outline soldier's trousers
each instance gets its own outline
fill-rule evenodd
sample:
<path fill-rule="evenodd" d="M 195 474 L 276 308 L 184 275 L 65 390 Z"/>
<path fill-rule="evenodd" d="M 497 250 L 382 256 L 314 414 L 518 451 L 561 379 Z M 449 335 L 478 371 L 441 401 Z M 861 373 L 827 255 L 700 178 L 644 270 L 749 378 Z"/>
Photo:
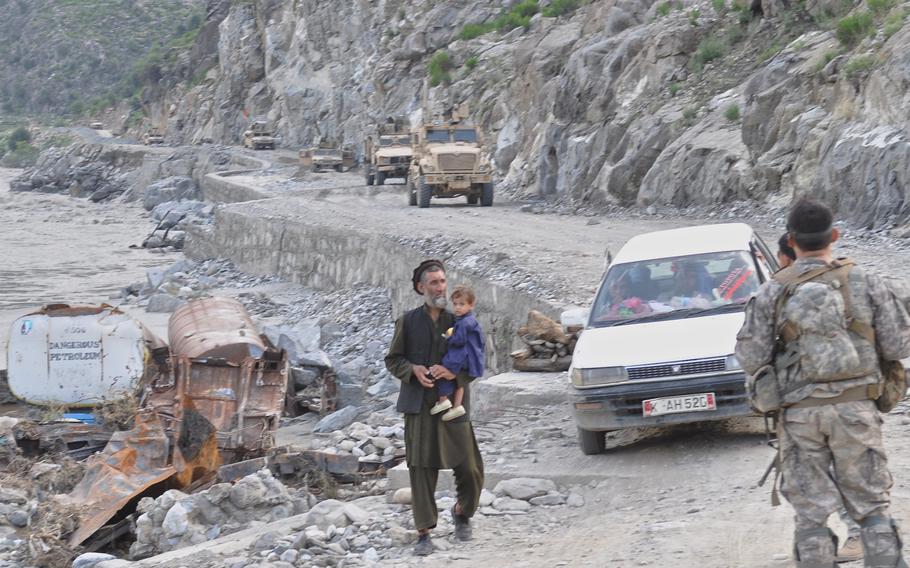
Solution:
<path fill-rule="evenodd" d="M 435 496 L 439 470 L 435 468 L 414 466 L 409 465 L 408 469 L 412 494 L 412 510 L 416 529 L 420 530 L 433 528 L 437 525 L 438 513 Z M 472 451 L 468 452 L 466 457 L 459 465 L 452 468 L 455 480 L 457 500 L 460 504 L 462 514 L 471 518 L 477 510 L 484 481 L 483 465 L 479 450 L 475 442 Z"/>
<path fill-rule="evenodd" d="M 882 419 L 873 401 L 856 401 L 829 405 L 785 410 L 779 428 L 781 451 L 782 493 L 795 509 L 797 530 L 823 527 L 831 513 L 837 510 L 841 500 L 849 515 L 858 522 L 869 516 L 888 516 L 892 478 L 888 469 L 881 431 Z"/>

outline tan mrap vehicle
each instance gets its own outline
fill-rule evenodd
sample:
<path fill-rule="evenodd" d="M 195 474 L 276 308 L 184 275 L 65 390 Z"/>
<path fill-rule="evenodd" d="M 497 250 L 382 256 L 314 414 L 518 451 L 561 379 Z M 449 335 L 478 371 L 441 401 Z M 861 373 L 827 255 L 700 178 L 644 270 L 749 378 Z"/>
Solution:
<path fill-rule="evenodd" d="M 437 118 L 423 124 L 412 132 L 412 144 L 414 152 L 409 177 L 409 204 L 423 208 L 429 207 L 431 198 L 450 198 L 465 196 L 469 204 L 479 204 L 483 206 L 492 206 L 493 200 L 492 165 L 484 149 L 482 134 L 478 127 L 466 122 L 467 110 L 464 105 L 457 105 L 451 112 L 449 119 Z"/>
<path fill-rule="evenodd" d="M 275 149 L 275 142 L 274 133 L 266 121 L 253 121 L 250 126 L 243 134 L 243 146 L 254 150 L 263 149 Z"/>
<path fill-rule="evenodd" d="M 157 128 L 151 128 L 146 134 L 144 139 L 146 145 L 155 145 L 164 143 L 164 137 L 161 133 Z"/>
<path fill-rule="evenodd" d="M 385 123 L 379 126 L 377 137 L 368 136 L 365 142 L 365 175 L 366 185 L 384 185 L 386 178 L 403 178 L 406 185 L 412 157 L 411 138 L 402 121 L 389 118 Z"/>
<path fill-rule="evenodd" d="M 322 145 L 318 147 L 314 147 L 302 150 L 299 153 L 301 169 L 310 169 L 316 172 L 328 169 L 332 169 L 338 172 L 343 172 L 348 170 L 354 166 L 354 155 L 351 150 Z"/>

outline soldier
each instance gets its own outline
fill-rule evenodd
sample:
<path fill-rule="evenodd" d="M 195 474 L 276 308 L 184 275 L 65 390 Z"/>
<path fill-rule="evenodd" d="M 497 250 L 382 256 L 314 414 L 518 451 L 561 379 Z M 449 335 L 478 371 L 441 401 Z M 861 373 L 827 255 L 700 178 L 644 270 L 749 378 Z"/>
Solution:
<path fill-rule="evenodd" d="M 477 508 L 483 486 L 483 464 L 470 421 L 469 376 L 465 368 L 457 376 L 440 365 L 447 348 L 445 332 L 454 325 L 455 319 L 446 309 L 446 279 L 444 266 L 439 260 L 422 262 L 413 272 L 412 287 L 423 298 L 423 304 L 397 319 L 394 336 L 385 360 L 387 370 L 402 382 L 396 409 L 404 414 L 407 461 L 412 492 L 412 511 L 419 536 L 415 551 L 417 555 L 430 555 L 434 550 L 429 531 L 436 526 L 438 513 L 434 499 L 439 469 L 452 468 L 454 473 L 457 495 L 452 511 L 456 538 L 463 541 L 471 540 L 470 520 Z M 464 415 L 445 422 L 429 412 L 437 402 L 434 380 L 453 380 L 464 389 L 463 401 Z M 432 366 L 436 375 L 429 374 Z"/>
<path fill-rule="evenodd" d="M 881 420 L 874 400 L 881 394 L 882 377 L 880 361 L 896 361 L 910 356 L 910 316 L 880 278 L 868 273 L 847 259 L 834 260 L 831 246 L 840 237 L 829 208 L 805 197 L 795 204 L 788 217 L 789 244 L 795 249 L 797 261 L 765 283 L 747 307 L 745 322 L 737 337 L 736 355 L 749 376 L 751 392 L 767 394 L 757 383 L 770 376 L 777 388 L 780 409 L 778 427 L 782 492 L 795 510 L 794 555 L 799 568 L 829 568 L 835 565 L 837 539 L 827 526 L 827 518 L 842 501 L 851 517 L 860 524 L 866 567 L 906 567 L 897 526 L 889 514 L 891 478 L 882 441 Z"/>

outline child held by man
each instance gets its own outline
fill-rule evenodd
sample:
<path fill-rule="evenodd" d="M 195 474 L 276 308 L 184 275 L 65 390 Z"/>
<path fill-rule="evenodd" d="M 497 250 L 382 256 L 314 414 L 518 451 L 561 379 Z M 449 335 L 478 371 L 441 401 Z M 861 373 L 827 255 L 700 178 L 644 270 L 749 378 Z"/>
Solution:
<path fill-rule="evenodd" d="M 447 351 L 441 365 L 456 375 L 463 371 L 473 378 L 482 377 L 484 369 L 484 354 L 485 340 L 482 329 L 473 312 L 476 301 L 475 293 L 469 286 L 459 285 L 454 288 L 451 297 L 454 314 L 456 318 L 454 326 L 446 331 L 447 343 Z M 430 412 L 434 415 L 444 412 L 442 420 L 449 421 L 464 415 L 466 411 L 462 405 L 465 390 L 453 380 L 436 380 L 438 400 Z"/>

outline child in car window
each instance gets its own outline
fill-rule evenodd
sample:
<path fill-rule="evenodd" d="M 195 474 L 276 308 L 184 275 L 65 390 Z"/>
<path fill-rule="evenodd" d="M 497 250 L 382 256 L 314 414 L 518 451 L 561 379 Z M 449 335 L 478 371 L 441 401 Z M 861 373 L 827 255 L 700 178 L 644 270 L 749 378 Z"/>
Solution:
<path fill-rule="evenodd" d="M 638 296 L 634 292 L 629 274 L 624 274 L 610 284 L 609 290 L 611 299 L 610 308 L 606 315 L 611 318 L 620 318 L 649 313 L 651 312 L 650 306 Z"/>

